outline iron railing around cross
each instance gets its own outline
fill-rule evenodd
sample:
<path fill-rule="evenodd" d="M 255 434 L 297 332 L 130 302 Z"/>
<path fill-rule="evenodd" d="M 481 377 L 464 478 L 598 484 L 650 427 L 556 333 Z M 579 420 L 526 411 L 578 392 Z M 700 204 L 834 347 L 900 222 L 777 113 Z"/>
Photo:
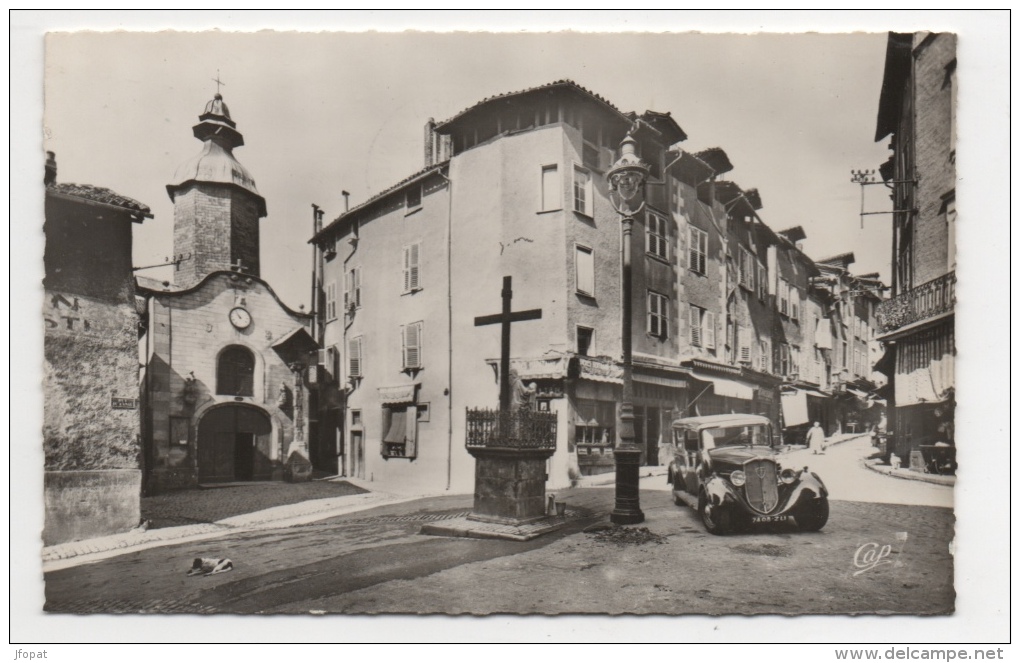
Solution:
<path fill-rule="evenodd" d="M 537 412 L 526 409 L 504 411 L 496 409 L 480 408 L 467 408 L 466 415 L 467 426 L 466 447 L 472 448 L 556 449 L 557 416 L 553 412 Z"/>

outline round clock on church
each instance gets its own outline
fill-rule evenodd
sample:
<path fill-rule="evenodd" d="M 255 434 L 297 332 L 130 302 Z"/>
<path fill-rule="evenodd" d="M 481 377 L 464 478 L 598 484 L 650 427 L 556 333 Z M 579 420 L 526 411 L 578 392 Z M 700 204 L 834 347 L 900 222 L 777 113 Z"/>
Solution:
<path fill-rule="evenodd" d="M 251 324 L 252 320 L 250 313 L 244 307 L 234 307 L 229 314 L 229 320 L 234 327 L 238 329 L 245 329 Z"/>

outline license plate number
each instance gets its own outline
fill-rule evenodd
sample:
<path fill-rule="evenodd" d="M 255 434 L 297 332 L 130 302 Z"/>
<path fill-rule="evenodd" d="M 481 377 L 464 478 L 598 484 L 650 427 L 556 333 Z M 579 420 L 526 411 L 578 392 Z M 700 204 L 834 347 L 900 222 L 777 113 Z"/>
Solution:
<path fill-rule="evenodd" d="M 752 516 L 752 523 L 763 523 L 784 522 L 789 519 L 789 515 L 776 515 L 772 516 Z"/>

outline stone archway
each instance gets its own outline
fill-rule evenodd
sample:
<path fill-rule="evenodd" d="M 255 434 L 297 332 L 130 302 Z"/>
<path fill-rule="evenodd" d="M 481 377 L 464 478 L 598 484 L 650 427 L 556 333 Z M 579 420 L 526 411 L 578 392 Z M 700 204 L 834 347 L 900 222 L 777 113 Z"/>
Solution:
<path fill-rule="evenodd" d="M 199 483 L 260 480 L 271 480 L 274 464 L 271 453 L 272 425 L 269 415 L 260 408 L 248 405 L 229 404 L 212 408 L 202 416 L 198 426 L 198 473 Z"/>

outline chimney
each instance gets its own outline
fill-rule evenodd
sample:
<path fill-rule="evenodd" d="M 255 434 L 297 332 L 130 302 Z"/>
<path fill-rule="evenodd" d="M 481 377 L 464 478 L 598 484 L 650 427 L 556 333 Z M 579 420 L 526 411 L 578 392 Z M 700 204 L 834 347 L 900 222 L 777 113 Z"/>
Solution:
<path fill-rule="evenodd" d="M 424 129 L 424 166 L 428 167 L 433 165 L 438 161 L 436 152 L 435 137 L 435 119 L 430 117 L 426 123 Z"/>
<path fill-rule="evenodd" d="M 57 168 L 55 156 L 55 153 L 51 151 L 47 151 L 46 154 L 44 184 L 48 186 L 56 183 L 57 172 Z"/>

